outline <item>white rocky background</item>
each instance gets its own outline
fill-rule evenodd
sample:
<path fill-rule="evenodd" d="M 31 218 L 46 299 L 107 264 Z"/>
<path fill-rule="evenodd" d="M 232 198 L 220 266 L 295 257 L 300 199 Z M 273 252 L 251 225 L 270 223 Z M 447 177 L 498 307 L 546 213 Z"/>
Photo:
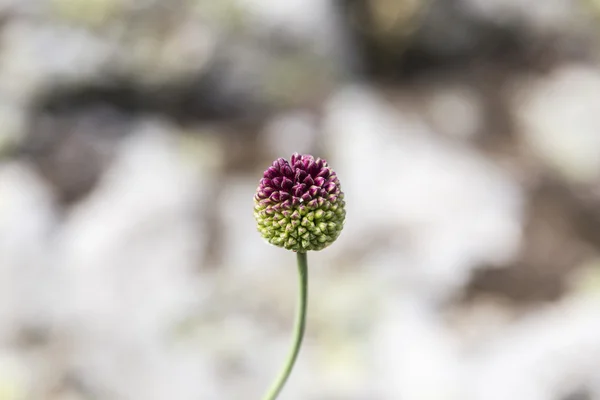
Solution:
<path fill-rule="evenodd" d="M 600 29 L 599 1 L 547 0 L 536 5 L 514 0 L 287 0 L 1 0 L 0 5 L 0 400 L 204 400 L 259 399 L 286 355 L 296 299 L 294 255 L 261 242 L 252 217 L 252 196 L 262 172 L 274 158 L 304 151 L 325 157 L 337 171 L 347 198 L 347 225 L 336 245 L 310 256 L 310 299 L 307 336 L 297 365 L 281 400 L 600 400 Z"/>

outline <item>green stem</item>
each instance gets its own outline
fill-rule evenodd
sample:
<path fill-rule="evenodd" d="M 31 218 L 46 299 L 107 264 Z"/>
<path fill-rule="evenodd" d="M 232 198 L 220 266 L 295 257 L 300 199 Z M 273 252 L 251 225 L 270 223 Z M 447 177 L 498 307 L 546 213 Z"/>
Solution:
<path fill-rule="evenodd" d="M 272 384 L 267 393 L 262 400 L 275 400 L 284 386 L 291 372 L 297 358 L 301 345 L 304 334 L 306 322 L 306 315 L 308 287 L 307 253 L 297 252 L 297 265 L 299 277 L 299 287 L 298 308 L 295 321 L 292 345 L 286 361 L 281 371 L 278 376 Z"/>

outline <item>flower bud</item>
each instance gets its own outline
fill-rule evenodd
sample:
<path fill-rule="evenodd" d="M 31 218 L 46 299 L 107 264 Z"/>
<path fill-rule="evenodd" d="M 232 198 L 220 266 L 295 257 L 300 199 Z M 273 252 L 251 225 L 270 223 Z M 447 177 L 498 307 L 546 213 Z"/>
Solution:
<path fill-rule="evenodd" d="M 308 155 L 301 155 L 294 153 L 289 162 L 282 158 L 277 159 L 264 173 L 254 197 L 254 215 L 257 222 L 258 230 L 269 243 L 290 250 L 301 252 L 322 250 L 336 240 L 343 228 L 346 215 L 344 197 L 336 173 L 330 168 L 325 160 Z"/>

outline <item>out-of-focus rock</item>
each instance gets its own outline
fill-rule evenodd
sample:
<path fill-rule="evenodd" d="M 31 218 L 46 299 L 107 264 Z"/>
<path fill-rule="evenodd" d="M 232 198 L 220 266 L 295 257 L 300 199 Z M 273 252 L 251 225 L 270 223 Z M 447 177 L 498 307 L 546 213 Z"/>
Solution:
<path fill-rule="evenodd" d="M 600 111 L 600 74 L 595 70 L 584 66 L 567 65 L 545 78 L 519 88 L 516 99 L 513 103 L 514 111 L 521 122 L 521 135 L 523 142 L 531 151 L 551 168 L 555 170 L 566 179 L 580 183 L 590 183 L 600 178 L 600 121 L 597 116 Z"/>
<path fill-rule="evenodd" d="M 469 149 L 443 140 L 432 134 L 418 118 L 391 106 L 367 90 L 355 87 L 342 90 L 329 104 L 326 126 L 331 151 L 330 162 L 336 166 L 347 197 L 353 199 L 348 204 L 349 223 L 341 236 L 337 250 L 358 256 L 355 252 L 363 250 L 373 257 L 362 262 L 377 264 L 401 282 L 405 289 L 424 296 L 443 297 L 455 292 L 466 282 L 474 268 L 482 264 L 500 265 L 510 260 L 517 250 L 520 237 L 522 193 L 498 168 Z"/>
<path fill-rule="evenodd" d="M 78 85 L 97 79 L 102 79 L 102 74 L 110 62 L 110 56 L 113 50 L 110 45 L 94 34 L 77 28 L 63 27 L 43 22 L 24 21 L 16 20 L 8 23 L 3 29 L 2 41 L 3 45 L 1 51 L 3 55 L 0 59 L 0 89 L 3 95 L 15 100 L 19 105 L 26 105 L 32 102 L 34 96 L 42 94 L 44 90 L 58 86 L 71 85 Z"/>
<path fill-rule="evenodd" d="M 559 300 L 563 296 L 567 294 L 571 277 L 592 254 L 597 230 L 593 216 L 574 211 L 577 207 L 582 208 L 569 193 L 567 188 L 556 185 L 541 184 L 529 197 L 529 203 L 523 233 L 522 243 L 519 253 L 505 268 L 479 270 L 473 277 L 464 293 L 464 299 L 479 302 L 481 297 L 494 296 L 518 306 L 529 306 L 533 304 Z"/>
<path fill-rule="evenodd" d="M 51 193 L 43 181 L 28 165 L 20 163 L 10 163 L 0 167 L 0 251 L 2 255 L 0 265 L 0 339 L 2 343 L 13 342 L 17 337 L 22 327 L 37 328 L 46 328 L 51 318 L 47 312 L 47 305 L 55 301 L 54 293 L 54 271 L 48 264 L 47 260 L 51 245 L 49 239 L 56 223 L 56 212 Z"/>
<path fill-rule="evenodd" d="M 599 380 L 600 340 L 600 320 L 590 311 L 598 307 L 598 297 L 576 297 L 567 300 L 556 308 L 540 312 L 506 328 L 498 332 L 497 339 L 475 354 L 472 367 L 476 377 L 473 392 L 475 398 L 495 400 L 510 398 L 527 400 L 534 399 L 544 400 L 559 397 L 566 397 L 584 387 L 592 387 Z"/>
<path fill-rule="evenodd" d="M 503 23 L 510 21 L 518 21 L 522 24 L 526 25 L 529 29 L 536 30 L 540 32 L 560 33 L 564 34 L 571 33 L 586 26 L 578 23 L 581 19 L 583 10 L 582 3 L 573 2 L 569 0 L 551 0 L 545 2 L 538 7 L 529 7 L 526 3 L 515 0 L 461 0 L 462 6 L 479 16 L 488 20 Z"/>
<path fill-rule="evenodd" d="M 26 117 L 23 109 L 7 101 L 5 102 L 0 102 L 0 125 L 4 127 L 0 133 L 0 159 L 6 156 L 13 155 L 20 142 L 25 134 Z"/>
<path fill-rule="evenodd" d="M 64 204 L 72 204 L 84 197 L 94 188 L 114 155 L 119 140 L 129 134 L 131 129 L 131 117 L 108 107 L 93 107 L 88 109 L 63 111 L 50 113 L 44 112 L 37 115 L 31 122 L 28 134 L 23 139 L 19 147 L 19 154 L 37 167 L 38 171 L 53 187 L 57 199 Z"/>
<path fill-rule="evenodd" d="M 376 379 L 378 388 L 383 398 L 390 399 L 405 398 L 416 399 L 420 398 L 435 399 L 463 399 L 468 396 L 467 379 L 459 351 L 458 344 L 440 321 L 435 312 L 411 296 L 399 296 L 392 301 L 387 302 L 382 314 L 383 318 L 374 330 L 371 343 L 372 347 L 371 352 L 375 369 L 375 376 L 371 379 Z"/>
<path fill-rule="evenodd" d="M 208 175 L 199 175 L 187 166 L 179 154 L 176 141 L 168 135 L 169 127 L 161 123 L 145 122 L 137 126 L 131 138 L 122 144 L 117 159 L 93 195 L 73 209 L 58 240 L 58 253 L 55 262 L 60 267 L 62 296 L 55 311 L 63 333 L 72 337 L 68 359 L 71 366 L 99 393 L 111 393 L 111 398 L 134 399 L 138 398 L 161 399 L 173 396 L 184 399 L 215 397 L 206 383 L 213 380 L 201 378 L 211 373 L 205 361 L 188 350 L 189 343 L 176 343 L 168 334 L 194 304 L 197 290 L 202 290 L 202 285 L 193 278 L 204 238 L 196 217 L 196 204 L 208 193 L 210 182 Z"/>
<path fill-rule="evenodd" d="M 276 40 L 283 40 L 292 43 L 301 43 L 308 46 L 315 53 L 329 56 L 327 62 L 335 63 L 346 55 L 347 42 L 341 33 L 338 12 L 332 1 L 309 0 L 291 0 L 284 2 L 273 0 L 230 0 L 236 3 L 244 11 L 251 29 L 268 35 L 272 32 L 276 32 L 280 36 Z"/>
<path fill-rule="evenodd" d="M 219 39 L 216 32 L 195 18 L 176 18 L 177 14 L 172 10 L 174 21 L 157 30 L 149 16 L 147 21 L 131 25 L 124 31 L 122 37 L 111 38 L 116 49 L 111 69 L 115 75 L 123 77 L 144 87 L 150 88 L 156 91 L 160 91 L 162 85 L 171 82 L 178 82 L 195 79 L 207 70 L 214 58 Z"/>
<path fill-rule="evenodd" d="M 435 89 L 426 97 L 426 115 L 429 119 L 434 129 L 438 132 L 460 139 L 466 140 L 474 138 L 481 131 L 483 124 L 483 108 L 481 102 L 481 96 L 473 90 L 465 87 L 441 87 L 436 85 Z"/>

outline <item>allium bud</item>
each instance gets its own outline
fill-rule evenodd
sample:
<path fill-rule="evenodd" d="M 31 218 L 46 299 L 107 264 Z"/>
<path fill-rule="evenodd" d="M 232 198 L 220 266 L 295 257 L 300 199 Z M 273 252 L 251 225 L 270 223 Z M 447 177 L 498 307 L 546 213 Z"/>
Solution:
<path fill-rule="evenodd" d="M 254 214 L 260 234 L 271 244 L 298 252 L 315 251 L 321 250 L 335 241 L 343 228 L 345 217 L 345 207 L 344 196 L 335 172 L 330 168 L 325 160 L 308 155 L 300 155 L 295 153 L 289 162 L 282 158 L 277 159 L 264 173 L 256 192 L 254 199 L 255 203 Z"/>

